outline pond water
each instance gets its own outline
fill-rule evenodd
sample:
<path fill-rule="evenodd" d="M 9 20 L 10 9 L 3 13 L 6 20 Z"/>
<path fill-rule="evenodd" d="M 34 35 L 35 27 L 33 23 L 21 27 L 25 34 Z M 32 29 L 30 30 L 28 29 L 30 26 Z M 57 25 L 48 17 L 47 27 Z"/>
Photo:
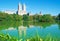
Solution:
<path fill-rule="evenodd" d="M 35 25 L 24 26 L 22 25 L 15 27 L 16 26 L 13 27 L 11 26 L 7 28 L 6 29 L 7 25 L 6 27 L 4 26 L 1 28 L 5 28 L 0 30 L 0 34 L 8 34 L 12 37 L 14 37 L 18 39 L 19 41 L 21 38 L 24 39 L 32 37 L 35 37 L 37 35 L 42 38 L 44 39 L 44 38 L 48 37 L 52 37 L 56 39 L 60 39 L 60 25 L 56 24 L 53 24 L 49 25 L 48 27 L 48 24 L 45 28 L 45 26 Z"/>

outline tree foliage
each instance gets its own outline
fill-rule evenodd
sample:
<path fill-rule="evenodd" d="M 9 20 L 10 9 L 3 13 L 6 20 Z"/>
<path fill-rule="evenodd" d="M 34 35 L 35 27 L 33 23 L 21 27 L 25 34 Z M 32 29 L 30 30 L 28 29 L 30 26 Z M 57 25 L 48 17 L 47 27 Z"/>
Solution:
<path fill-rule="evenodd" d="M 35 15 L 29 15 L 29 13 L 23 15 L 23 16 L 17 14 L 7 14 L 7 13 L 0 12 L 0 21 L 33 21 L 33 22 L 54 22 L 55 20 L 60 20 L 60 12 L 59 15 L 57 17 L 56 16 L 54 17 L 49 14 L 39 15 L 38 14 L 35 14 Z M 56 18 L 55 18 L 56 17 Z"/>

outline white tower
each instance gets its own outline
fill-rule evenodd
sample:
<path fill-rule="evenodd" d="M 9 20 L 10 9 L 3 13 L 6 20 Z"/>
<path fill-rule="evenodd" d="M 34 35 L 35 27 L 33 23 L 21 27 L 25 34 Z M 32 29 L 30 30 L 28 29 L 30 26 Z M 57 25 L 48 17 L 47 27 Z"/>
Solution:
<path fill-rule="evenodd" d="M 22 6 L 19 2 L 18 6 L 18 10 L 22 10 Z"/>
<path fill-rule="evenodd" d="M 25 11 L 26 11 L 26 5 L 24 3 L 22 6 L 22 10 Z"/>
<path fill-rule="evenodd" d="M 18 15 L 22 15 L 26 14 L 26 5 L 25 4 L 21 5 L 19 2 L 18 9 Z"/>
<path fill-rule="evenodd" d="M 26 5 L 24 3 L 24 11 L 26 11 Z"/>
<path fill-rule="evenodd" d="M 26 14 L 26 5 L 24 3 L 22 6 L 22 13 L 23 15 Z"/>
<path fill-rule="evenodd" d="M 19 2 L 18 7 L 18 14 L 20 15 L 21 14 L 22 6 Z"/>

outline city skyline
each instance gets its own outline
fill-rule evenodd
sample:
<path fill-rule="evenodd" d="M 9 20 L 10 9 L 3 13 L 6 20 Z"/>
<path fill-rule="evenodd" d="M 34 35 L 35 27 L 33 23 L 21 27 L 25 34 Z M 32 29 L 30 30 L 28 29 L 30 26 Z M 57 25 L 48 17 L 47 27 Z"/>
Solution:
<path fill-rule="evenodd" d="M 22 2 L 24 4 L 25 3 L 27 7 L 25 8 L 27 8 L 27 12 L 31 12 L 33 14 L 39 13 L 41 10 L 42 14 L 47 14 L 56 15 L 54 16 L 58 15 L 59 12 L 60 14 L 60 8 L 59 10 L 60 6 L 60 2 L 59 4 L 60 1 L 58 0 L 0 0 L 0 11 L 6 10 L 10 10 L 17 11 L 18 10 L 18 6 L 17 8 L 19 1 L 22 5 Z"/>

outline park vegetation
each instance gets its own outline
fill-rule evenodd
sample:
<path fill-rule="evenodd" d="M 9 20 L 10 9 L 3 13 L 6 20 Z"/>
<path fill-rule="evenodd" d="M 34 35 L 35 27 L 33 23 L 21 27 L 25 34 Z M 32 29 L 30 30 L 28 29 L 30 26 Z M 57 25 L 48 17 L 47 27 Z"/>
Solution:
<path fill-rule="evenodd" d="M 60 39 L 58 37 L 57 40 L 55 36 L 55 38 L 51 36 L 51 34 L 46 35 L 45 38 L 42 37 L 38 35 L 38 32 L 37 35 L 29 38 L 24 37 L 26 38 L 24 39 L 19 39 L 12 37 L 8 34 L 7 35 L 1 34 L 0 37 L 0 41 L 60 41 Z"/>
<path fill-rule="evenodd" d="M 28 22 L 26 21 L 33 22 L 58 22 L 56 21 L 60 22 L 60 13 L 56 16 L 52 16 L 49 14 L 40 15 L 38 14 L 33 15 L 29 15 L 29 13 L 26 14 L 22 16 L 17 14 L 9 14 L 1 12 L 0 13 L 0 22 L 3 22 L 1 21 L 6 22 L 6 21 L 9 22 L 17 21 L 22 22 L 23 21 Z"/>
<path fill-rule="evenodd" d="M 40 26 L 44 25 L 44 27 L 48 24 L 49 25 L 53 23 L 58 23 L 60 25 L 60 13 L 56 16 L 52 16 L 49 14 L 39 15 L 41 14 L 29 15 L 29 13 L 26 14 L 22 16 L 17 14 L 9 14 L 2 12 L 0 12 L 0 31 L 1 29 L 5 29 L 5 25 L 7 29 L 9 26 L 18 27 L 20 24 L 21 26 L 23 22 L 23 26 L 27 26 L 26 25 L 28 26 L 32 24 L 35 25 L 40 25 Z M 51 37 L 48 35 L 45 39 L 41 37 L 37 36 L 31 37 L 32 38 L 27 38 L 26 41 L 59 41 L 59 39 L 54 39 L 56 38 Z M 18 41 L 18 39 L 10 36 L 9 34 L 5 35 L 1 34 L 0 37 L 0 41 Z M 47 23 L 47 24 L 46 25 L 46 23 Z M 2 27 L 3 25 L 3 28 Z M 60 26 L 59 26 L 59 27 L 60 27 Z"/>

